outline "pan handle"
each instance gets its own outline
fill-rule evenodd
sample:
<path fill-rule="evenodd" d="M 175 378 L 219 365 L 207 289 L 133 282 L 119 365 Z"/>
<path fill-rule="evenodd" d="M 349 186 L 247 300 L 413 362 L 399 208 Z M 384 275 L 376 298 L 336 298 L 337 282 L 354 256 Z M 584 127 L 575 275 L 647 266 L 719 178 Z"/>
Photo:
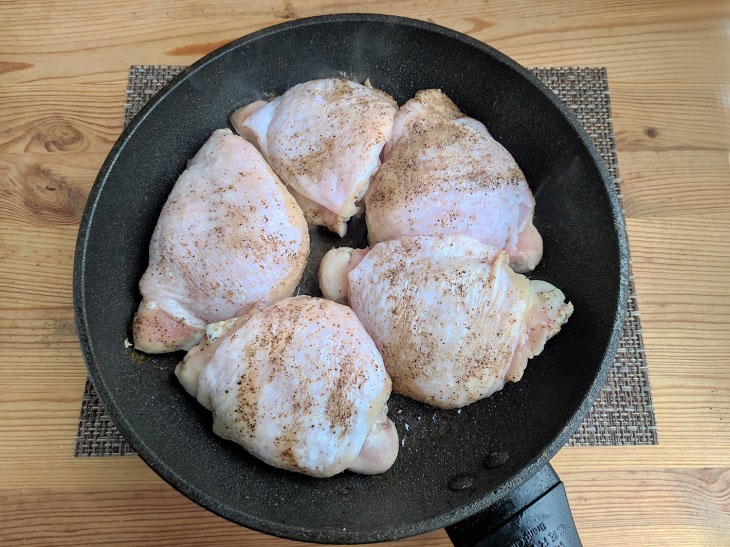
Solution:
<path fill-rule="evenodd" d="M 494 505 L 445 529 L 455 547 L 481 547 L 494 546 L 517 547 L 580 547 L 581 544 L 570 509 L 564 486 L 551 466 L 547 464 L 541 470 L 510 494 Z"/>

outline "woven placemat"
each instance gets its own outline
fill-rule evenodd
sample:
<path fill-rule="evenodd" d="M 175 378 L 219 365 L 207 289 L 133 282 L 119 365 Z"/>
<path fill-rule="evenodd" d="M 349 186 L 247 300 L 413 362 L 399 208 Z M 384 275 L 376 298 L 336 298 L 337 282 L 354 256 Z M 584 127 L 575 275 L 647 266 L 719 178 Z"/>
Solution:
<path fill-rule="evenodd" d="M 567 445 L 645 445 L 658 443 L 633 275 L 630 275 L 630 292 L 625 325 L 616 358 L 600 396 L 583 422 L 568 441 Z M 605 68 L 537 68 L 532 70 L 577 116 L 594 142 L 609 170 L 618 193 L 621 194 L 614 137 L 612 132 L 610 102 Z M 76 456 L 95 457 L 134 454 L 134 450 L 115 428 L 87 377 L 82 401 L 75 452 Z M 125 109 L 125 124 L 129 122 L 148 100 L 175 75 L 184 68 L 179 66 L 135 65 L 130 68 Z"/>

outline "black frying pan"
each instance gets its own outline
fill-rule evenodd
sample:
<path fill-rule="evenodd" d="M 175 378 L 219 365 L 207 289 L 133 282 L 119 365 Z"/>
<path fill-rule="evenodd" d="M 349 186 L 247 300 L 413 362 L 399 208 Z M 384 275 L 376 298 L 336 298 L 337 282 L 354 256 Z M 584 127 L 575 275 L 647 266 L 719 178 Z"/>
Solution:
<path fill-rule="evenodd" d="M 222 517 L 264 532 L 295 539 L 334 543 L 373 542 L 409 536 L 452 524 L 487 510 L 448 531 L 458 544 L 471 544 L 492 529 L 520 545 L 528 545 L 553 530 L 568 544 L 573 523 L 545 520 L 552 507 L 561 518 L 567 512 L 562 486 L 546 464 L 580 422 L 602 385 L 617 345 L 626 301 L 627 255 L 623 222 L 617 198 L 601 160 L 574 116 L 529 72 L 494 49 L 456 32 L 424 22 L 388 16 L 355 14 L 318 17 L 291 22 L 256 32 L 220 48 L 188 68 L 147 104 L 114 145 L 95 182 L 81 223 L 75 259 L 74 296 L 78 332 L 91 379 L 117 427 L 149 465 L 178 490 Z M 370 477 L 347 473 L 323 481 L 271 468 L 211 432 L 211 417 L 179 387 L 172 370 L 182 355 L 145 356 L 124 347 L 139 298 L 137 283 L 147 264 L 147 246 L 163 202 L 186 162 L 236 107 L 262 97 L 281 93 L 298 82 L 340 74 L 371 82 L 403 103 L 419 89 L 439 87 L 466 113 L 484 122 L 492 134 L 513 154 L 524 171 L 537 199 L 536 223 L 545 240 L 545 258 L 531 277 L 550 281 L 563 290 L 577 310 L 565 328 L 527 368 L 523 379 L 489 398 L 458 411 L 441 411 L 396 395 L 390 400 L 391 415 L 404 442 L 394 467 L 382 476 Z M 334 245 L 366 246 L 364 226 L 357 224 L 344 241 L 321 229 L 312 230 L 312 256 L 300 289 L 303 294 L 319 295 L 315 272 L 322 253 Z M 527 504 L 529 509 L 499 528 L 500 523 Z"/>

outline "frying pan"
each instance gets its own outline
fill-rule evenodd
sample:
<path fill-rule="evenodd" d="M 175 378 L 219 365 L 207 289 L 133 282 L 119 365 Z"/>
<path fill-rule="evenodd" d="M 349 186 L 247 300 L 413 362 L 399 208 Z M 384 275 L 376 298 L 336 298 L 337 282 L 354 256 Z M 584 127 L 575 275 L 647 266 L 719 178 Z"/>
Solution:
<path fill-rule="evenodd" d="M 529 72 L 501 53 L 469 37 L 433 24 L 391 16 L 350 14 L 302 19 L 261 30 L 225 45 L 182 72 L 141 110 L 114 145 L 94 184 L 81 223 L 75 257 L 74 284 L 75 313 L 81 346 L 93 384 L 117 427 L 145 461 L 172 486 L 215 513 L 253 529 L 293 539 L 337 543 L 374 542 L 418 534 L 445 526 L 455 543 L 462 545 L 497 543 L 528 545 L 552 533 L 566 545 L 577 540 L 561 482 L 546 464 L 580 422 L 603 384 L 618 342 L 626 300 L 627 255 L 623 221 L 616 195 L 598 154 L 573 115 Z M 211 433 L 211 417 L 179 387 L 172 371 L 182 354 L 146 356 L 124 346 L 139 299 L 137 284 L 147 264 L 147 246 L 164 201 L 186 162 L 237 106 L 282 92 L 299 82 L 342 74 L 362 81 L 366 78 L 402 103 L 420 89 L 439 87 L 468 115 L 481 120 L 521 165 L 537 199 L 536 224 L 545 242 L 544 260 L 530 277 L 555 283 L 575 305 L 575 313 L 562 331 L 528 367 L 522 381 L 460 411 L 438 410 L 394 394 L 388 406 L 403 443 L 396 463 L 386 474 L 372 477 L 346 473 L 324 481 L 272 468 Z M 312 230 L 312 254 L 298 292 L 317 296 L 316 267 L 325 250 L 337 245 L 366 246 L 364 222 L 355 220 L 344 241 L 322 229 Z"/>

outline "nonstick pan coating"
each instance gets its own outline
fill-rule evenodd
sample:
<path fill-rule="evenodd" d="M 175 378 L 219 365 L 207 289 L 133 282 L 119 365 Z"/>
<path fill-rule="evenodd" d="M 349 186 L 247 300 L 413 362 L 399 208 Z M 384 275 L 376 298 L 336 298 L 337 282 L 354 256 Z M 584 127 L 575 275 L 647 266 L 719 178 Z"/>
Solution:
<path fill-rule="evenodd" d="M 113 147 L 93 187 L 80 227 L 74 274 L 74 301 L 80 341 L 92 380 L 113 421 L 146 462 L 169 483 L 200 504 L 226 518 L 258 530 L 295 539 L 343 543 L 379 541 L 418 534 L 456 522 L 494 502 L 530 477 L 562 446 L 595 398 L 615 351 L 624 311 L 627 258 L 620 207 L 604 166 L 576 120 L 542 84 L 513 61 L 484 44 L 453 31 L 427 23 L 388 16 L 351 14 L 304 19 L 262 30 L 220 48 L 183 72 L 140 112 Z M 124 338 L 131 339 L 130 324 L 140 298 L 136 285 L 147 264 L 147 246 L 162 205 L 186 162 L 238 105 L 280 93 L 298 82 L 340 74 L 371 82 L 403 103 L 421 88 L 442 88 L 464 112 L 484 122 L 492 134 L 512 153 L 524 171 L 537 200 L 536 223 L 545 241 L 544 260 L 530 277 L 554 282 L 575 305 L 575 313 L 563 330 L 528 366 L 522 381 L 460 411 L 440 411 L 395 394 L 390 400 L 391 413 L 404 444 L 392 470 L 376 478 L 347 473 L 323 481 L 271 468 L 211 432 L 211 416 L 180 388 L 172 372 L 182 354 L 149 356 L 125 348 Z M 355 222 L 344 241 L 321 229 L 312 230 L 312 252 L 300 293 L 319 295 L 315 272 L 321 255 L 333 245 L 365 246 L 364 222 Z M 487 468 L 483 461 L 495 449 L 510 456 L 502 466 Z"/>

